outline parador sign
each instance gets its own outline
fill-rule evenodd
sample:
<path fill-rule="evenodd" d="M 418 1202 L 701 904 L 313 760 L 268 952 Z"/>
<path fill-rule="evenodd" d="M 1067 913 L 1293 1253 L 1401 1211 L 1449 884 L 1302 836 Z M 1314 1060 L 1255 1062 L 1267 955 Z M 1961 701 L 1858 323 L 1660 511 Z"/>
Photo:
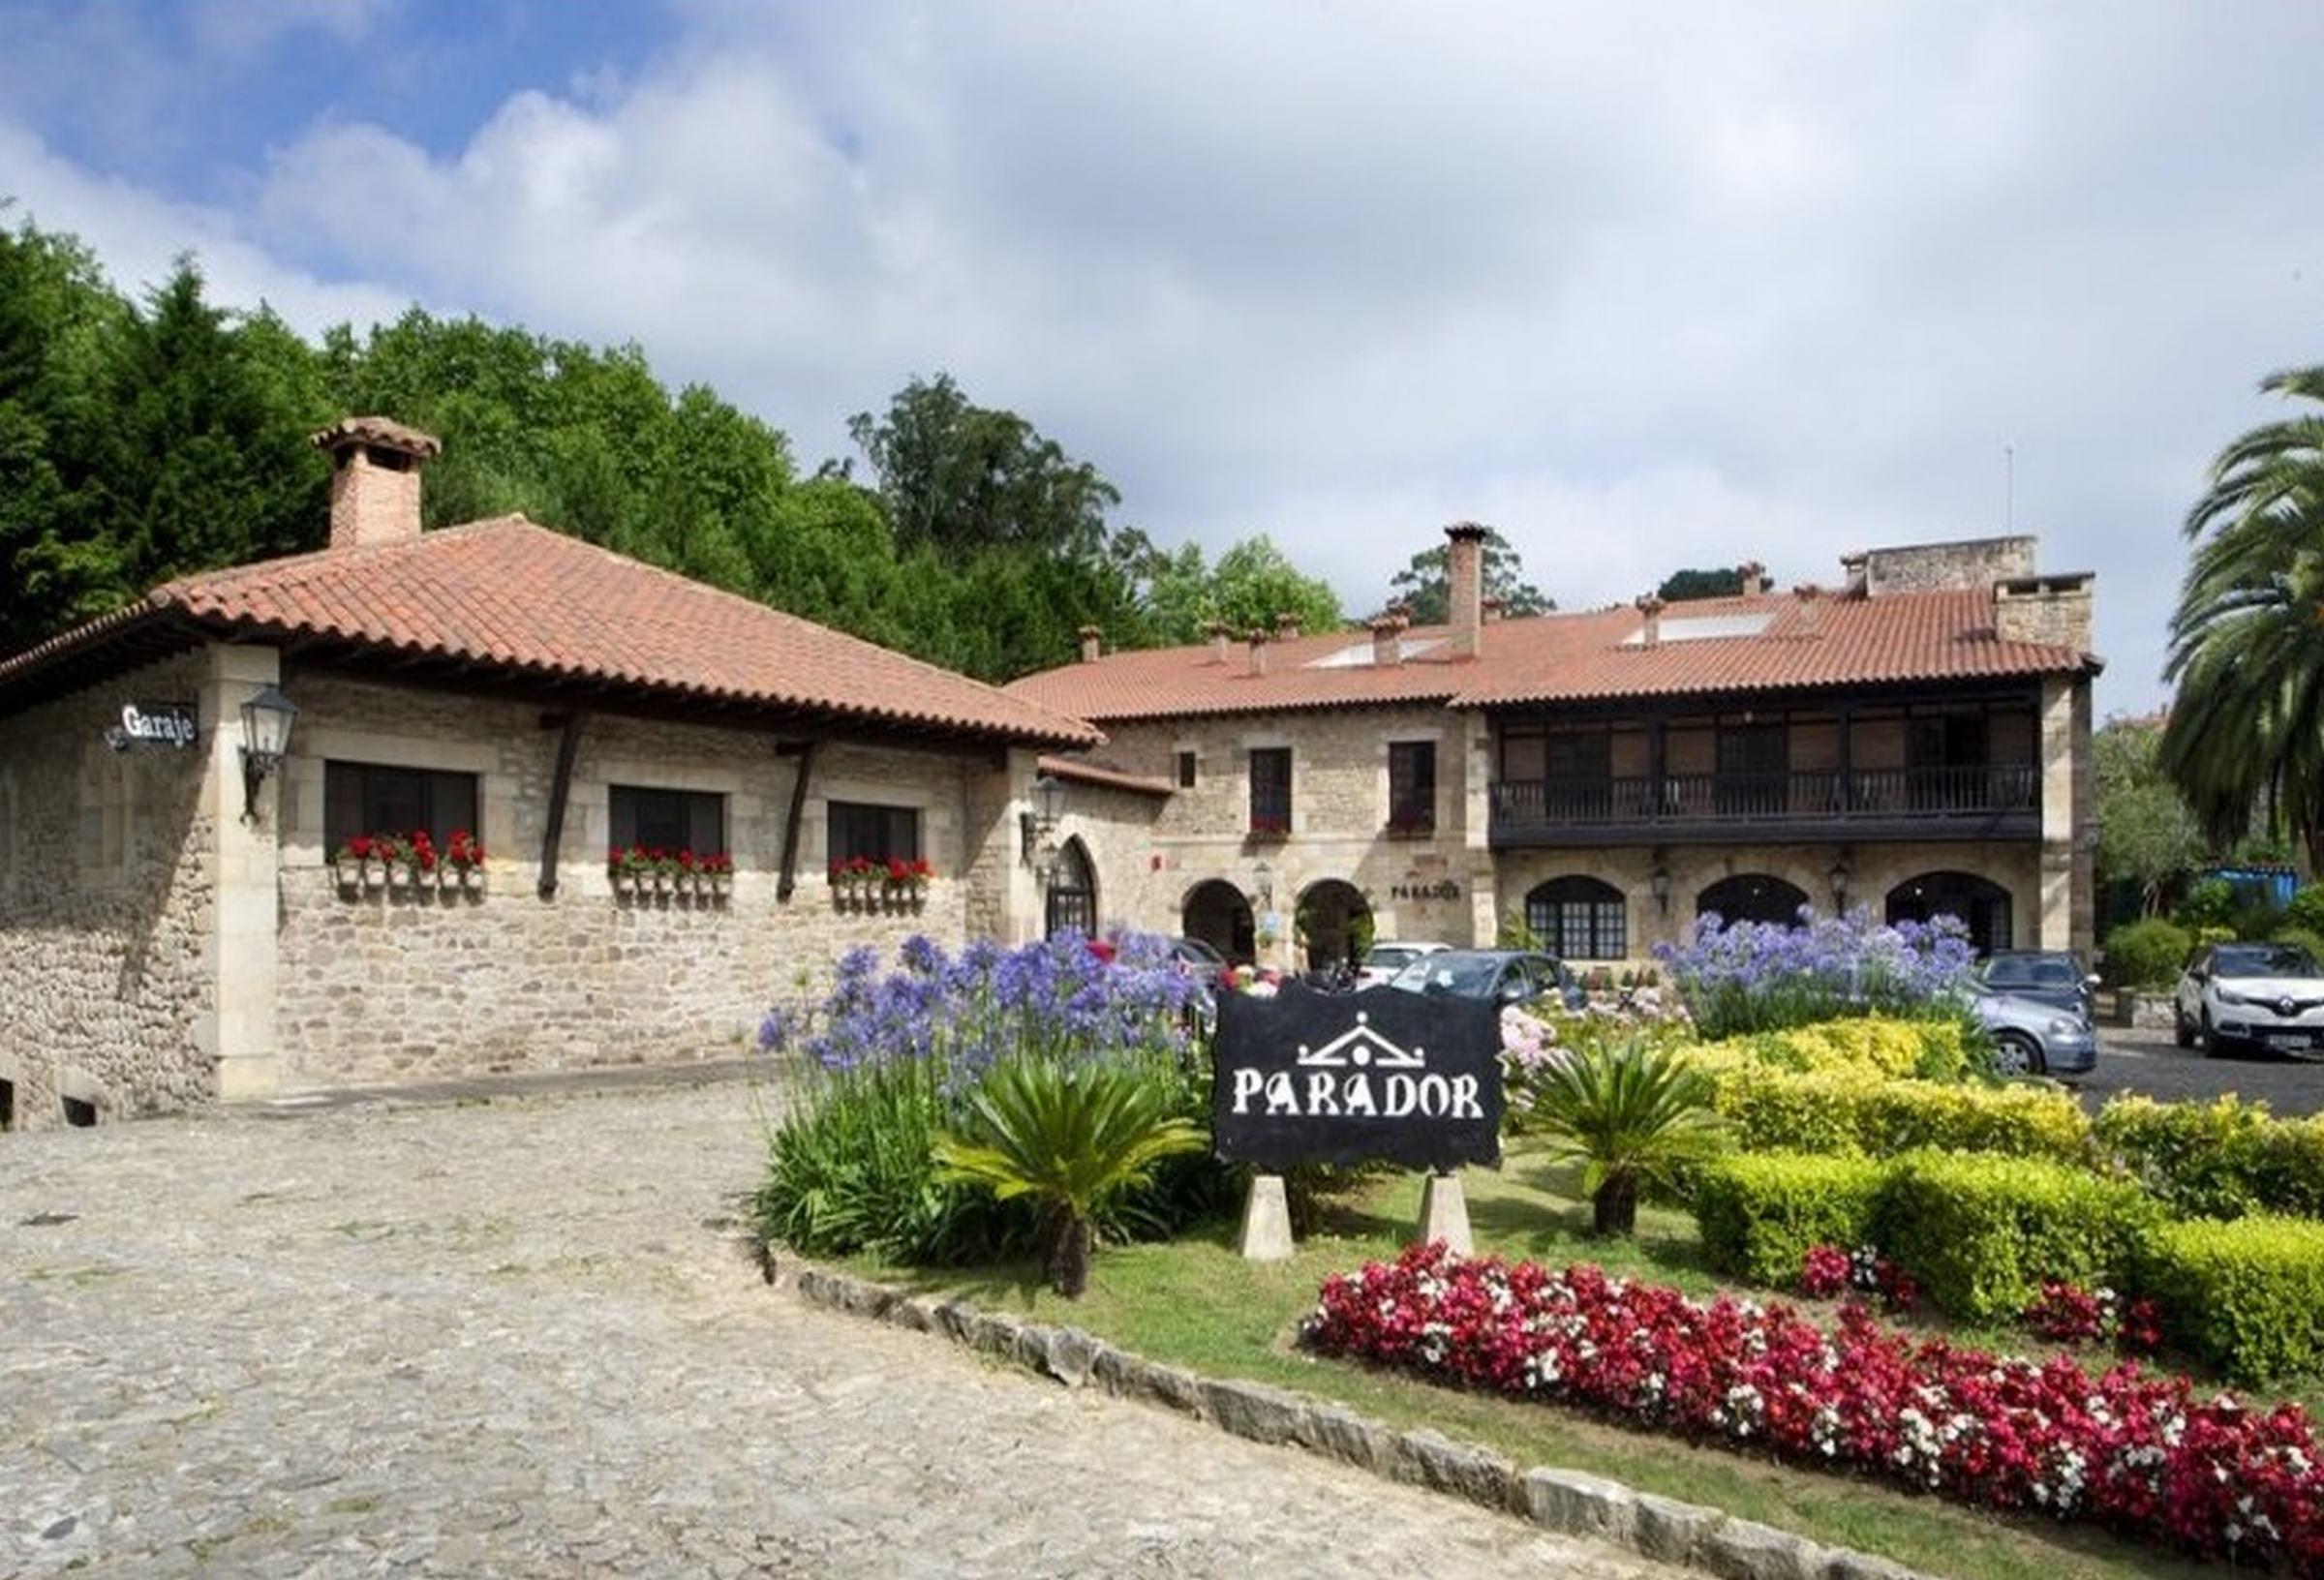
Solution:
<path fill-rule="evenodd" d="M 1295 1164 L 1385 1161 L 1442 1173 L 1466 1163 L 1498 1164 L 1502 1111 L 1497 1007 L 1490 1003 L 1425 996 L 1384 988 L 1330 995 L 1292 983 L 1270 999 L 1234 993 L 1223 996 L 1214 1051 L 1213 1136 L 1218 1157 L 1276 1173 Z"/>

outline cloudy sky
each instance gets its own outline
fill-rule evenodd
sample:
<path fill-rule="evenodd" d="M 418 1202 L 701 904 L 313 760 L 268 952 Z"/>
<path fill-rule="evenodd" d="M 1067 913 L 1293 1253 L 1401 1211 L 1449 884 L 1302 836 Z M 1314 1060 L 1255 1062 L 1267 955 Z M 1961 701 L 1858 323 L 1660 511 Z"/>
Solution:
<path fill-rule="evenodd" d="M 638 340 L 666 379 L 706 380 L 789 432 L 804 461 L 844 451 L 843 421 L 917 375 L 949 369 L 979 402 L 1017 409 L 1122 487 L 1125 517 L 1166 543 L 1268 532 L 1361 608 L 1447 519 L 1500 525 L 1544 587 L 1568 607 L 1631 597 L 1676 566 L 1764 560 L 1783 582 L 1834 579 L 1841 552 L 1882 542 L 2037 531 L 2045 568 L 2098 571 L 2103 710 L 2159 701 L 2162 632 L 2184 556 L 2176 528 L 2221 441 L 2273 411 L 2253 387 L 2273 368 L 2324 359 L 2324 103 L 2312 90 L 2324 7 L 2284 3 L 1423 5 L 1307 0 L 1084 4 L 510 4 L 485 0 L 218 0 L 191 5 L 0 2 L 0 190 L 42 226 L 79 231 L 124 284 L 150 282 L 192 247 L 225 301 L 268 300 L 304 328 L 390 315 L 411 301 L 600 341 Z"/>

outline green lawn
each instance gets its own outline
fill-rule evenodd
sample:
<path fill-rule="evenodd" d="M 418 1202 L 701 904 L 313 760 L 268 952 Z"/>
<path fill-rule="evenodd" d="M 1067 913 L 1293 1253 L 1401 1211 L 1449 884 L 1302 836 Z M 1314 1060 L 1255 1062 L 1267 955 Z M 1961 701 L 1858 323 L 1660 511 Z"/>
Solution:
<path fill-rule="evenodd" d="M 1606 1424 L 1576 1412 L 1467 1393 L 1298 1352 L 1291 1341 L 1326 1275 L 1396 1254 L 1418 1214 L 1419 1178 L 1387 1179 L 1336 1204 L 1326 1227 L 1286 1262 L 1258 1265 L 1238 1257 L 1231 1224 L 1166 1244 L 1107 1247 L 1098 1257 L 1087 1295 L 1071 1303 L 1049 1292 L 1032 1264 L 994 1269 L 901 1269 L 859 1261 L 854 1270 L 933 1292 L 952 1293 L 1055 1324 L 1075 1324 L 1137 1353 L 1203 1371 L 1294 1386 L 1401 1427 L 1425 1426 L 1497 1449 L 1522 1466 L 1545 1464 L 1602 1474 L 1647 1491 L 1700 1504 L 1961 1580 L 2009 1580 L 2039 1570 L 2046 1580 L 2216 1575 L 2225 1571 L 2154 1553 L 2086 1527 L 1984 1516 L 1949 1504 Z M 1500 1171 L 1470 1170 L 1464 1177 L 1479 1249 L 1558 1264 L 1584 1260 L 1704 1294 L 1716 1289 L 1687 1213 L 1643 1206 L 1636 1243 L 1602 1243 L 1586 1235 L 1587 1207 L 1574 1198 L 1572 1179 L 1517 1149 Z M 1968 1332 L 1965 1339 L 2023 1351 L 2023 1335 Z"/>

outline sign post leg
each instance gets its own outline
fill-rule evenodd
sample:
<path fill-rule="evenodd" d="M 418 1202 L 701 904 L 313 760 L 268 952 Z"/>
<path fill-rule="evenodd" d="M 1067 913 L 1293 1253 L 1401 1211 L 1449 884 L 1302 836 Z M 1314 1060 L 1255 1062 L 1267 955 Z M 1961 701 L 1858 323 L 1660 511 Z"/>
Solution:
<path fill-rule="evenodd" d="M 1288 1259 L 1294 1254 L 1295 1245 L 1290 1225 L 1284 1178 L 1278 1174 L 1259 1173 L 1251 1181 L 1241 1223 L 1240 1253 L 1245 1260 L 1273 1261 Z"/>
<path fill-rule="evenodd" d="M 1465 1258 L 1474 1254 L 1474 1245 L 1461 1179 L 1457 1173 L 1430 1173 L 1425 1180 L 1414 1243 L 1423 1244 L 1442 1239 L 1454 1254 Z"/>

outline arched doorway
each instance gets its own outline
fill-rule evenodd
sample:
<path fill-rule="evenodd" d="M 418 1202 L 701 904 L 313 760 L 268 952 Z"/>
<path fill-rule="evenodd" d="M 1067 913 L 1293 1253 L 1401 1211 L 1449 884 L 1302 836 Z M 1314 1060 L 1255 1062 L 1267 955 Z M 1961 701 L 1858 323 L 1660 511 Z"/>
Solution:
<path fill-rule="evenodd" d="M 1910 878 L 1889 891 L 1885 903 L 1885 920 L 1892 925 L 1901 921 L 1925 922 L 1939 915 L 1951 915 L 1967 926 L 1972 944 L 1981 955 L 2012 947 L 2012 902 L 2008 891 L 1991 880 L 1962 871 L 1935 871 Z"/>
<path fill-rule="evenodd" d="M 1181 910 L 1185 935 L 1205 941 L 1230 962 L 1241 964 L 1255 960 L 1255 921 L 1248 899 L 1237 886 L 1224 880 L 1212 879 L 1200 883 L 1188 892 Z"/>
<path fill-rule="evenodd" d="M 1583 875 L 1568 875 L 1537 885 L 1525 897 L 1526 927 L 1546 951 L 1564 960 L 1619 960 L 1628 957 L 1626 898 L 1621 891 L 1608 883 Z"/>
<path fill-rule="evenodd" d="M 1046 932 L 1051 937 L 1071 929 L 1086 937 L 1096 937 L 1098 911 L 1097 884 L 1094 866 L 1083 841 L 1077 837 L 1069 838 L 1057 853 L 1046 898 Z"/>
<path fill-rule="evenodd" d="M 1300 946 L 1307 970 L 1328 971 L 1343 963 L 1354 967 L 1370 948 L 1373 931 L 1370 907 L 1361 893 L 1351 884 L 1332 878 L 1313 883 L 1300 895 L 1295 914 L 1296 940 Z"/>
<path fill-rule="evenodd" d="M 1801 909 L 1809 903 L 1806 893 L 1789 882 L 1768 874 L 1740 874 L 1716 882 L 1698 893 L 1696 903 L 1697 915 L 1715 913 L 1728 925 L 1740 921 L 1788 927 L 1799 924 Z"/>

